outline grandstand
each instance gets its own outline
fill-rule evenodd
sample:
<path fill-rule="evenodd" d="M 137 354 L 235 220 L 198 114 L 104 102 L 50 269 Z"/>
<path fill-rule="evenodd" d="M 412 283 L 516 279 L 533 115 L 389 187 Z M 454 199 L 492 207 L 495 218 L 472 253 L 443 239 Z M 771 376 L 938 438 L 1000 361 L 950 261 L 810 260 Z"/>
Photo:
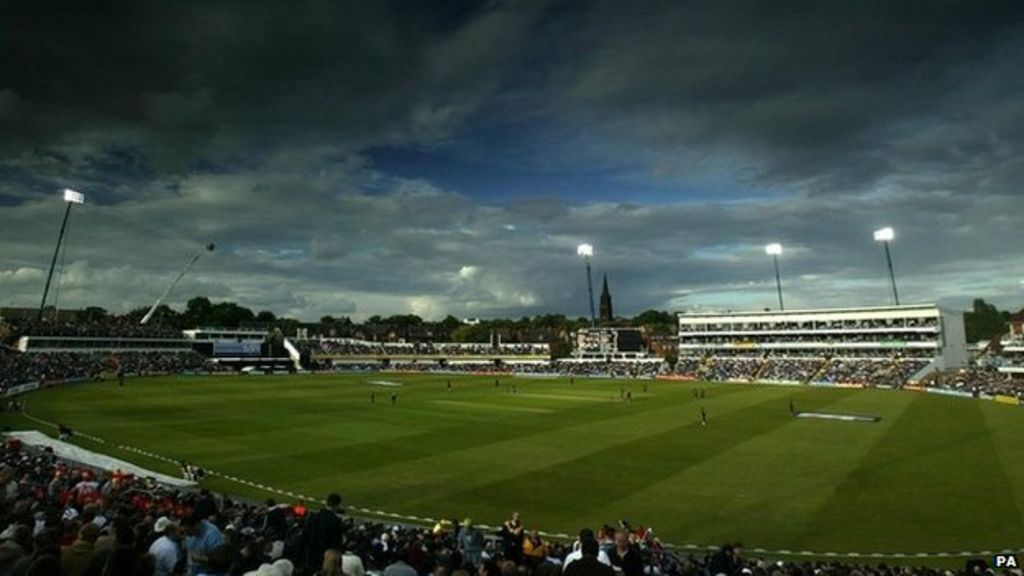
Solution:
<path fill-rule="evenodd" d="M 297 351 L 304 367 L 329 367 L 370 369 L 383 368 L 415 370 L 420 368 L 477 371 L 489 371 L 495 367 L 546 364 L 550 358 L 550 349 L 548 343 L 512 343 L 497 341 L 492 343 L 412 342 L 380 342 L 349 338 L 316 338 L 286 341 L 286 346 L 293 346 Z"/>
<path fill-rule="evenodd" d="M 1011 317 L 1008 322 L 1008 331 L 1004 334 L 988 343 L 978 343 L 975 352 L 979 366 L 992 370 L 1006 378 L 1013 379 L 1024 379 L 1024 310 Z"/>
<path fill-rule="evenodd" d="M 688 377 L 722 381 L 769 381 L 791 383 L 824 383 L 844 385 L 876 385 L 898 387 L 910 381 L 917 381 L 931 372 L 964 366 L 967 357 L 962 314 L 930 304 L 881 307 L 726 313 L 686 313 L 679 316 L 678 364 L 675 372 Z"/>

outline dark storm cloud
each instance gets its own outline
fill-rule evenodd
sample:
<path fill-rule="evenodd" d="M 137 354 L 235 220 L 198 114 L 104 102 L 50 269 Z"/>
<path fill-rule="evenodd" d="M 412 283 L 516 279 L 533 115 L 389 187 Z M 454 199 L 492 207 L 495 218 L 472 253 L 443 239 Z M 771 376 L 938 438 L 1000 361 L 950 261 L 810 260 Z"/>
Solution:
<path fill-rule="evenodd" d="M 200 244 L 213 239 L 219 246 L 174 295 L 181 301 L 196 292 L 311 319 L 323 314 L 517 315 L 540 312 L 585 313 L 583 271 L 574 247 L 585 240 L 596 244 L 595 271 L 608 272 L 618 310 L 628 314 L 649 307 L 759 307 L 772 304 L 771 270 L 761 248 L 768 241 L 782 241 L 787 298 L 794 306 L 872 304 L 887 298 L 881 255 L 869 232 L 885 224 L 897 227 L 896 264 L 907 300 L 941 300 L 960 305 L 975 294 L 1014 304 L 1020 300 L 1024 259 L 1014 247 L 1024 226 L 1020 182 L 1024 180 L 1024 6 L 1008 2 L 643 2 L 405 2 L 268 2 L 84 3 L 57 9 L 26 1 L 0 9 L 0 305 L 36 300 L 61 212 L 52 192 L 68 185 L 87 190 L 91 202 L 75 213 L 60 299 L 70 306 L 97 303 L 117 309 L 149 303 Z M 444 172 L 468 165 L 499 166 L 491 180 L 513 175 L 523 188 L 494 201 L 486 174 L 462 179 L 468 189 L 443 184 Z M 430 158 L 432 181 L 410 169 L 395 174 L 375 165 L 373 150 L 395 150 L 394 158 Z M 658 201 L 637 200 L 657 187 Z M 589 194 L 600 183 L 601 201 Z"/>
<path fill-rule="evenodd" d="M 649 161 L 659 172 L 681 179 L 692 178 L 694 171 L 720 170 L 723 157 L 729 171 L 758 186 L 803 184 L 811 191 L 857 190 L 902 169 L 901 158 L 890 157 L 890 145 L 922 125 L 971 125 L 980 119 L 983 130 L 1010 133 L 1021 120 L 1020 109 L 1009 96 L 1024 90 L 1022 76 L 1011 71 L 1024 66 L 1024 43 L 1021 38 L 1024 9 L 1019 3 L 925 2 L 633 3 L 603 2 L 594 6 L 583 20 L 559 27 L 571 49 L 559 51 L 567 61 L 552 84 L 562 99 L 545 99 L 554 116 L 568 115 L 575 130 L 605 130 L 609 138 L 590 138 L 589 144 L 608 156 Z M 992 104 L 1011 106 L 1012 110 L 989 110 Z M 1001 123 L 990 122 L 994 111 Z"/>
<path fill-rule="evenodd" d="M 0 118 L 25 110 L 4 137 L 5 150 L 61 142 L 77 132 L 129 129 L 148 141 L 148 153 L 161 160 L 189 161 L 200 155 L 246 155 L 283 145 L 345 143 L 355 150 L 368 142 L 442 136 L 495 82 L 494 70 L 508 63 L 535 12 L 527 3 L 512 9 L 465 3 L 457 10 L 440 10 L 428 3 L 250 2 L 146 2 L 138 3 L 81 3 L 58 9 L 28 2 L 5 9 L 1 28 L 6 68 L 0 91 Z"/>

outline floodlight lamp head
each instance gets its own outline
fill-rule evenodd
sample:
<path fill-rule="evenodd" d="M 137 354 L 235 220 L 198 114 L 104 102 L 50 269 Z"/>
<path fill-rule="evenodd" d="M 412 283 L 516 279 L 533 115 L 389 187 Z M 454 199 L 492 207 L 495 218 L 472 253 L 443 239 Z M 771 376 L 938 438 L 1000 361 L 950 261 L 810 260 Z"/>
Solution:
<path fill-rule="evenodd" d="M 889 227 L 885 227 L 874 231 L 874 240 L 883 242 L 890 241 L 894 239 L 894 232 L 893 228 Z"/>
<path fill-rule="evenodd" d="M 782 245 L 778 243 L 772 243 L 765 246 L 765 254 L 770 255 L 776 256 L 782 254 Z"/>
<path fill-rule="evenodd" d="M 85 201 L 84 194 L 71 189 L 64 189 L 63 194 L 63 200 L 68 203 L 80 204 L 84 204 Z"/>
<path fill-rule="evenodd" d="M 581 244 L 577 247 L 577 254 L 581 257 L 588 258 L 593 256 L 593 246 L 589 244 L 585 243 Z"/>

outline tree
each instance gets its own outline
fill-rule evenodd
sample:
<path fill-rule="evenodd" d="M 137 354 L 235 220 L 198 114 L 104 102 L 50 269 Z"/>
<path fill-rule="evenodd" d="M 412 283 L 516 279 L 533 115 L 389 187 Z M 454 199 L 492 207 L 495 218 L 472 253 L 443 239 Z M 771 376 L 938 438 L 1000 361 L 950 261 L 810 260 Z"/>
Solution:
<path fill-rule="evenodd" d="M 461 321 L 452 315 L 448 314 L 439 324 L 445 331 L 450 333 L 462 325 Z"/>
<path fill-rule="evenodd" d="M 549 343 L 550 354 L 552 359 L 564 358 L 570 356 L 572 353 L 572 346 L 570 343 L 563 340 L 556 340 L 556 341 Z"/>
<path fill-rule="evenodd" d="M 266 322 L 268 323 L 276 321 L 276 316 L 272 311 L 263 310 L 256 314 L 255 320 L 259 322 Z"/>
<path fill-rule="evenodd" d="M 987 341 L 998 335 L 1004 334 L 1007 330 L 1006 313 L 1000 311 L 993 305 L 989 304 L 979 297 L 973 301 L 972 310 L 964 314 L 965 331 L 968 342 Z"/>
<path fill-rule="evenodd" d="M 105 319 L 108 315 L 108 311 L 102 307 L 94 306 L 88 306 L 82 310 L 80 317 L 83 320 L 87 322 L 97 322 Z"/>
<path fill-rule="evenodd" d="M 676 320 L 674 316 L 668 312 L 655 310 L 651 309 L 643 312 L 632 319 L 632 325 L 646 328 L 649 333 L 662 335 L 674 333 L 676 329 Z"/>
<path fill-rule="evenodd" d="M 418 326 L 423 324 L 422 318 L 414 314 L 406 314 L 404 315 L 392 315 L 382 321 L 383 323 L 396 328 L 407 328 L 413 326 Z"/>
<path fill-rule="evenodd" d="M 455 329 L 451 334 L 452 340 L 456 342 L 462 342 L 485 343 L 489 341 L 491 328 L 483 323 L 475 325 L 462 325 Z"/>
<path fill-rule="evenodd" d="M 208 319 L 212 305 L 209 299 L 203 296 L 198 296 L 189 300 L 186 305 L 186 309 L 182 316 L 182 323 L 184 328 L 196 328 L 209 323 Z"/>
<path fill-rule="evenodd" d="M 255 316 L 251 310 L 232 302 L 221 302 L 212 305 L 209 311 L 208 324 L 212 326 L 230 328 L 237 328 L 241 323 L 254 320 Z"/>

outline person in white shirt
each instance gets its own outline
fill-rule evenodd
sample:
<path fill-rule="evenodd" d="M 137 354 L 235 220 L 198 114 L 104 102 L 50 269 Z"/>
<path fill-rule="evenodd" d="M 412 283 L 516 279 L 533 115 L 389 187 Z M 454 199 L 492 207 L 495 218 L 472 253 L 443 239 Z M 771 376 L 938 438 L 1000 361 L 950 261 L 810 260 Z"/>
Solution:
<path fill-rule="evenodd" d="M 346 551 L 342 557 L 342 571 L 348 576 L 365 576 L 365 569 L 361 558 L 350 551 Z"/>
<path fill-rule="evenodd" d="M 180 548 L 178 543 L 179 537 L 177 524 L 166 517 L 160 517 L 154 525 L 154 533 L 163 534 L 149 547 L 149 554 L 154 557 L 155 571 L 155 576 L 172 576 L 181 556 Z"/>
<path fill-rule="evenodd" d="M 581 548 L 581 541 L 588 539 L 595 539 L 593 531 L 587 527 L 580 530 L 578 538 L 573 545 L 573 551 L 566 556 L 562 568 L 563 572 L 573 562 L 582 558 L 583 554 Z M 600 550 L 598 554 L 598 561 L 607 566 L 611 566 L 611 561 L 607 554 L 604 550 Z"/>

